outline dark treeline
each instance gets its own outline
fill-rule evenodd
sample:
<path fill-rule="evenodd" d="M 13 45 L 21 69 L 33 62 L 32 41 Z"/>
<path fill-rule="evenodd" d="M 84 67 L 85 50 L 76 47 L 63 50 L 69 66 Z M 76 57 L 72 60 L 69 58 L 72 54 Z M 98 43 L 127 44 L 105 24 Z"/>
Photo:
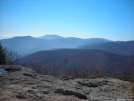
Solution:
<path fill-rule="evenodd" d="M 129 81 L 134 82 L 134 69 L 132 69 L 128 71 L 129 70 L 124 70 L 123 73 L 117 74 L 119 73 L 114 73 L 104 69 L 94 67 L 90 68 L 82 67 L 77 68 L 79 67 L 73 67 L 67 68 L 69 67 L 58 68 L 51 66 L 47 67 L 49 66 L 46 66 L 38 64 L 32 63 L 28 63 L 30 64 L 20 64 L 23 65 L 25 67 L 31 68 L 32 69 L 36 72 L 43 75 L 49 75 L 57 77 L 70 77 L 74 79 L 77 78 L 82 78 L 91 79 L 105 77 L 110 77 L 120 79 L 125 81 Z"/>

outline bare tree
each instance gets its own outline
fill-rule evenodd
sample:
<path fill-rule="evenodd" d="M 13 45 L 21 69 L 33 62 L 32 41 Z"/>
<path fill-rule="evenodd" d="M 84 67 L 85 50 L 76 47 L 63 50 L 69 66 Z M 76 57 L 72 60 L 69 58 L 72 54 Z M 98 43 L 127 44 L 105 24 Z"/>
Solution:
<path fill-rule="evenodd" d="M 9 49 L 6 49 L 5 47 L 6 53 L 7 61 L 9 65 L 15 65 L 19 64 L 20 55 L 16 54 L 18 53 L 13 51 Z"/>

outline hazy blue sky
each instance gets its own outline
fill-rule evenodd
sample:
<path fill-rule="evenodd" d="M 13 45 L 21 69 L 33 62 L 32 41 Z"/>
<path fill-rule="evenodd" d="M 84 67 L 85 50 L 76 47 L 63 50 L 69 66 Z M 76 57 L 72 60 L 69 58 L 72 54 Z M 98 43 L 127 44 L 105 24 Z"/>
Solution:
<path fill-rule="evenodd" d="M 55 34 L 66 37 L 71 36 L 85 38 L 99 37 L 104 38 L 115 40 L 134 40 L 134 0 L 0 0 L 0 38 L 3 38 L 17 36 L 22 36 L 29 35 L 37 37 L 37 36 L 41 36 L 47 34 Z"/>

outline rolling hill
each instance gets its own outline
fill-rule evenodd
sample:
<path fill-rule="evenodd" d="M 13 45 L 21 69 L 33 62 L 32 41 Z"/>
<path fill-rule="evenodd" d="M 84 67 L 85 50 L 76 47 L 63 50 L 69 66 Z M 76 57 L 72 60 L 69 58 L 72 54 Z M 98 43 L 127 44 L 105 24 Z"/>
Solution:
<path fill-rule="evenodd" d="M 97 68 L 102 68 L 109 71 L 116 72 L 122 72 L 126 69 L 128 70 L 132 68 L 133 68 L 134 64 L 134 56 L 124 56 L 115 54 L 100 50 L 96 50 L 92 49 L 93 50 L 86 49 L 88 50 L 72 49 L 61 49 L 63 50 L 58 50 L 42 51 L 31 54 L 23 58 L 21 58 L 20 62 L 23 63 L 31 63 L 31 62 L 39 64 L 46 66 L 52 66 L 58 68 L 65 68 L 63 67 L 70 68 L 78 68 L 80 67 L 85 68 L 83 67 L 90 68 L 94 67 Z"/>

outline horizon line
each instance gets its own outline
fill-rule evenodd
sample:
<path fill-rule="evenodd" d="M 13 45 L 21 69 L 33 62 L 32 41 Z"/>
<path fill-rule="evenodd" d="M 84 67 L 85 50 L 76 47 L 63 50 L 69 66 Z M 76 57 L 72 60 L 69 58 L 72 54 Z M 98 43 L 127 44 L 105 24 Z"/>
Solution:
<path fill-rule="evenodd" d="M 92 38 L 96 39 L 94 38 L 101 39 L 105 39 L 111 41 L 134 41 L 134 40 L 112 40 L 107 38 L 99 37 L 91 37 L 85 38 L 79 37 L 69 36 L 67 37 L 55 34 L 47 34 L 40 36 L 36 37 L 38 36 L 27 35 L 23 35 L 17 36 L 19 35 L 15 36 L 12 36 L 0 38 L 0 40 L 9 39 L 17 37 L 29 37 L 38 38 L 43 37 L 48 35 L 52 36 L 53 35 L 58 36 L 64 38 L 74 38 L 87 39 L 94 39 Z"/>

